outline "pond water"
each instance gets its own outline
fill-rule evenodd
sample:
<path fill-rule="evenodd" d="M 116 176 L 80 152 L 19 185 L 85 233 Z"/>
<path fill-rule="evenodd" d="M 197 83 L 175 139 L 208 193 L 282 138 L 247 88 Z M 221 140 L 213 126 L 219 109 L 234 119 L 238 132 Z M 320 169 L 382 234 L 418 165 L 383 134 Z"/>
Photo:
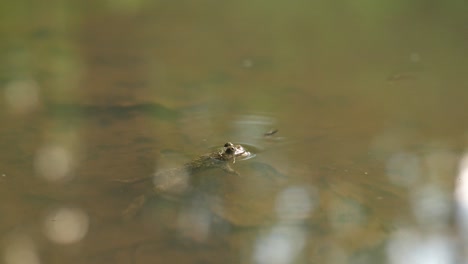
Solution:
<path fill-rule="evenodd" d="M 85 3 L 79 1 L 40 3 L 2 1 L 1 5 L 0 82 L 0 262 L 8 264 L 33 263 L 458 263 L 467 261 L 468 220 L 467 215 L 468 139 L 466 102 L 468 97 L 467 9 L 461 2 L 390 1 L 382 2 L 235 1 L 151 1 L 123 0 Z M 139 178 L 179 167 L 204 153 L 217 152 L 227 141 L 243 145 L 253 156 L 228 163 L 239 175 L 230 174 L 218 168 L 186 175 L 188 187 L 197 190 L 176 199 L 155 193 L 132 218 L 121 217 L 130 202 L 153 188 L 151 181 L 124 185 L 114 180 Z"/>

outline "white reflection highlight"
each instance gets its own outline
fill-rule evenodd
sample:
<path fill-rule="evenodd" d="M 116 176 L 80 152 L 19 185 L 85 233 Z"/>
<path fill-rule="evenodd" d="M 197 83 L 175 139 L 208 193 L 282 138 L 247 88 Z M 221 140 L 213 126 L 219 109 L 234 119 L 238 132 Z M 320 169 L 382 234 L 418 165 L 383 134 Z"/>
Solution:
<path fill-rule="evenodd" d="M 405 230 L 400 230 L 396 232 L 391 236 L 389 244 L 387 246 L 387 254 L 389 259 L 389 263 L 394 264 L 438 264 L 442 263 L 446 264 L 455 263 L 456 258 L 455 251 L 455 242 L 448 237 L 442 234 L 423 234 L 410 229 Z"/>
<path fill-rule="evenodd" d="M 455 193 L 455 197 L 460 207 L 461 205 L 463 210 L 467 210 L 468 208 L 468 155 L 465 155 L 461 160 L 460 162 Z"/>
<path fill-rule="evenodd" d="M 207 238 L 210 232 L 211 224 L 211 212 L 199 201 L 195 199 L 191 206 L 180 212 L 178 216 L 178 231 L 182 237 L 188 237 L 196 241 L 202 242 Z"/>
<path fill-rule="evenodd" d="M 298 221 L 305 220 L 318 202 L 318 196 L 315 190 L 310 190 L 303 187 L 297 187 L 291 187 L 287 188 L 280 193 L 277 199 L 276 206 L 276 210 L 277 216 L 280 221 Z"/>
<path fill-rule="evenodd" d="M 259 238 L 256 242 L 254 256 L 254 263 L 261 264 L 281 264 L 294 263 L 294 261 L 303 249 L 305 245 L 305 240 L 307 232 L 304 228 L 297 226 L 277 225 L 269 233 Z"/>
<path fill-rule="evenodd" d="M 37 151 L 35 159 L 35 165 L 36 171 L 40 176 L 49 181 L 55 181 L 62 180 L 70 176 L 73 161 L 71 153 L 63 147 L 58 145 L 49 145 L 43 147 Z"/>
<path fill-rule="evenodd" d="M 38 254 L 37 249 L 35 244 L 29 236 L 16 234 L 17 235 L 12 235 L 7 237 L 4 241 L 4 264 L 39 264 L 40 260 Z"/>
<path fill-rule="evenodd" d="M 284 189 L 278 196 L 276 202 L 277 224 L 267 233 L 259 237 L 255 245 L 253 258 L 255 263 L 262 264 L 281 264 L 294 263 L 295 260 L 302 251 L 305 245 L 307 230 L 301 225 L 307 220 L 318 201 L 318 196 L 316 190 L 299 186 L 294 186 Z"/>
<path fill-rule="evenodd" d="M 39 87 L 35 81 L 29 80 L 16 80 L 7 84 L 6 89 L 4 90 L 6 102 L 8 107 L 13 113 L 18 114 L 29 112 L 34 109 L 38 105 L 39 101 Z"/>
<path fill-rule="evenodd" d="M 424 227 L 431 228 L 443 228 L 447 226 L 450 219 L 451 211 L 451 201 L 447 194 L 442 191 L 439 187 L 435 185 L 428 184 L 413 191 L 411 197 L 413 212 L 419 224 Z"/>
<path fill-rule="evenodd" d="M 455 190 L 455 198 L 457 209 L 457 221 L 459 228 L 461 232 L 461 236 L 466 244 L 468 241 L 468 154 L 465 154 L 460 161 L 459 170 Z"/>
<path fill-rule="evenodd" d="M 51 212 L 47 214 L 44 220 L 44 232 L 49 239 L 54 242 L 60 244 L 69 244 L 77 242 L 84 238 L 88 230 L 89 221 L 88 216 L 83 210 L 74 208 L 61 208 Z"/>
<path fill-rule="evenodd" d="M 387 174 L 391 182 L 397 185 L 406 187 L 410 187 L 417 183 L 421 176 L 421 162 L 420 158 L 416 155 L 411 153 L 403 152 L 399 152 L 401 153 L 394 154 L 389 160 L 386 165 Z"/>

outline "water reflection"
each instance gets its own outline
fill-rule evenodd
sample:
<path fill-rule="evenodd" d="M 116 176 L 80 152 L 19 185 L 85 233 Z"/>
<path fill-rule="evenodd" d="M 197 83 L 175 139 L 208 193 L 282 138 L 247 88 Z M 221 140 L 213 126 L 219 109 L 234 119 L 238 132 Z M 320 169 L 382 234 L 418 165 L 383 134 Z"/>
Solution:
<path fill-rule="evenodd" d="M 59 145 L 47 145 L 38 150 L 36 154 L 35 167 L 38 174 L 43 178 L 48 181 L 55 181 L 64 180 L 71 177 L 75 161 L 71 154 L 71 152 L 63 146 Z"/>
<path fill-rule="evenodd" d="M 416 154 L 407 152 L 400 152 L 392 155 L 387 162 L 387 174 L 390 180 L 394 184 L 399 185 L 405 187 L 409 187 L 413 186 L 421 180 L 421 160 Z"/>
<path fill-rule="evenodd" d="M 295 263 L 301 254 L 301 252 L 304 248 L 306 242 L 307 232 L 307 228 L 296 225 L 286 225 L 280 224 L 274 226 L 271 230 L 257 239 L 254 249 L 254 254 L 252 263 L 263 264 L 280 264 Z"/>
<path fill-rule="evenodd" d="M 40 258 L 39 251 L 35 243 L 32 238 L 25 234 L 15 233 L 4 237 L 3 242 L 3 258 L 5 264 L 41 264 Z"/>
<path fill-rule="evenodd" d="M 216 263 L 224 261 L 270 263 L 409 263 L 454 262 L 459 245 L 465 262 L 468 242 L 467 157 L 458 162 L 458 150 L 466 148 L 466 57 L 466 10 L 454 1 L 392 1 L 385 4 L 375 1 L 355 1 L 348 3 L 309 1 L 234 2 L 206 1 L 203 5 L 188 1 L 142 1 L 123 0 L 83 5 L 77 1 L 51 5 L 4 1 L 0 4 L 3 18 L 0 70 L 1 110 L 0 145 L 0 226 L 3 260 L 8 264 L 41 262 L 43 251 L 50 263 L 123 263 L 121 256 L 135 248 L 149 249 L 158 259 L 144 259 L 148 263 Z M 139 216 L 125 223 L 120 217 L 121 211 L 132 199 L 161 184 L 158 180 L 127 188 L 115 188 L 109 179 L 143 177 L 179 165 L 229 140 L 245 145 L 257 154 L 254 159 L 239 160 L 233 165 L 240 175 L 225 175 L 217 169 L 202 174 L 199 193 L 174 204 L 156 196 Z M 180 172 L 178 193 L 192 187 L 190 176 Z M 266 138 L 263 134 L 277 127 L 278 133 Z"/>
<path fill-rule="evenodd" d="M 412 205 L 413 213 L 418 224 L 422 228 L 428 230 L 449 231 L 447 229 L 450 225 L 450 220 L 452 217 L 452 200 L 449 194 L 440 187 L 440 186 L 429 183 L 414 189 L 410 197 Z"/>
<path fill-rule="evenodd" d="M 388 174 L 393 183 L 408 188 L 410 201 L 414 220 L 399 218 L 400 224 L 391 234 L 386 250 L 390 263 L 458 263 L 458 255 L 456 239 L 451 232 L 453 213 L 452 199 L 450 197 L 450 185 L 446 180 L 453 175 L 456 156 L 445 148 L 432 148 L 430 152 L 421 154 L 411 153 L 398 153 L 388 160 L 387 166 Z M 459 217 L 463 215 L 463 194 L 461 181 L 463 177 L 463 159 L 460 168 L 460 173 L 455 195 L 458 202 Z M 464 218 L 460 223 L 468 220 Z"/>
<path fill-rule="evenodd" d="M 319 198 L 318 191 L 314 188 L 312 186 L 308 187 L 290 186 L 281 191 L 276 199 L 276 204 L 275 209 L 277 217 L 277 221 L 281 223 L 292 223 L 299 224 L 307 220 L 312 212 L 319 203 Z"/>
<path fill-rule="evenodd" d="M 83 239 L 88 232 L 88 228 L 89 222 L 88 216 L 83 210 L 76 208 L 69 208 L 66 207 L 53 210 L 47 213 L 43 221 L 44 225 L 43 226 L 45 235 L 52 241 L 59 244 L 68 244 L 75 243 Z"/>
<path fill-rule="evenodd" d="M 194 198 L 192 202 L 182 208 L 178 215 L 177 226 L 179 234 L 182 239 L 189 239 L 194 241 L 201 242 L 205 241 L 211 233 L 212 225 L 212 214 L 208 207 L 207 209 L 207 204 L 202 200 L 198 198 Z"/>
<path fill-rule="evenodd" d="M 301 252 L 305 247 L 308 230 L 304 225 L 309 217 L 310 213 L 318 202 L 316 191 L 308 188 L 294 186 L 296 187 L 289 187 L 280 192 L 276 201 L 276 208 L 277 220 L 270 230 L 258 236 L 254 248 L 253 263 L 265 264 L 270 263 L 279 264 L 294 263 L 302 254 Z"/>
<path fill-rule="evenodd" d="M 457 226 L 460 236 L 461 241 L 463 245 L 462 250 L 463 250 L 464 260 L 468 259 L 468 210 L 468 155 L 466 152 L 463 157 L 460 158 L 458 176 L 456 180 L 456 184 L 454 196 L 456 203 L 456 216 Z"/>
<path fill-rule="evenodd" d="M 5 95 L 6 103 L 10 111 L 14 114 L 22 114 L 31 112 L 38 108 L 40 100 L 39 96 L 40 92 L 39 85 L 33 80 L 14 80 L 9 82 L 6 86 L 4 91 Z"/>
<path fill-rule="evenodd" d="M 447 233 L 435 232 L 422 232 L 416 228 L 408 228 L 396 231 L 391 235 L 387 249 L 388 258 L 390 264 L 402 264 L 406 263 L 423 264 L 453 263 L 457 263 L 456 244 L 452 237 L 450 237 Z"/>
<path fill-rule="evenodd" d="M 255 114 L 245 115 L 241 115 L 236 118 L 232 124 L 234 130 L 233 133 L 234 134 L 241 139 L 246 139 L 253 140 L 251 139 L 262 140 L 263 135 L 277 125 L 277 119 L 264 113 L 257 113 Z"/>

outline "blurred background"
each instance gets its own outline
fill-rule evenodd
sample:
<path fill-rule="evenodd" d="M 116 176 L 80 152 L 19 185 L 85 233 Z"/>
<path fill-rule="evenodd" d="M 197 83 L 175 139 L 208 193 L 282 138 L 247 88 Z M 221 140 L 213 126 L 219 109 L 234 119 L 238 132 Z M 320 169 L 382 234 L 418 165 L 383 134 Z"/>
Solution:
<path fill-rule="evenodd" d="M 165 1 L 161 0 L 69 1 L 15 1 L 0 2 L 0 262 L 8 264 L 75 263 L 390 263 L 465 263 L 468 259 L 468 122 L 467 100 L 468 96 L 468 7 L 464 1 L 258 1 Z M 192 176 L 200 179 L 198 195 L 175 201 L 156 195 L 131 220 L 123 220 L 121 213 L 133 199 L 151 188 L 151 183 L 136 185 L 117 184 L 111 180 L 138 178 L 181 165 L 202 154 L 212 151 L 229 141 L 242 145 L 256 156 L 230 165 L 241 175 L 227 175 L 215 169 Z M 277 134 L 263 135 L 275 129 Z"/>

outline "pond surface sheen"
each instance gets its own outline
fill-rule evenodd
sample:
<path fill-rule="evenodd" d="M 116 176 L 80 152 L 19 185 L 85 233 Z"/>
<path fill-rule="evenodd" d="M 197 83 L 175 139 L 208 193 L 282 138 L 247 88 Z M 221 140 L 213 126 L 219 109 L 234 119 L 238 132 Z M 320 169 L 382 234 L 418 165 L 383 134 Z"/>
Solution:
<path fill-rule="evenodd" d="M 216 1 L 126 1 L 88 2 L 51 2 L 47 5 L 25 1 L 6 1 L 0 4 L 2 21 L 0 51 L 0 110 L 0 255 L 2 263 L 411 263 L 456 263 L 466 261 L 468 230 L 466 187 L 468 173 L 466 103 L 468 96 L 466 18 L 466 6 L 453 2 L 397 1 L 380 2 L 236 1 L 231 3 Z M 153 196 L 133 219 L 123 220 L 121 214 L 131 200 L 151 188 L 151 184 L 120 185 L 111 180 L 136 178 L 181 165 L 230 141 L 244 146 L 256 156 L 230 165 L 241 175 L 227 175 L 217 168 L 193 176 L 200 192 L 179 201 Z M 275 135 L 263 136 L 273 129 L 279 129 Z"/>

